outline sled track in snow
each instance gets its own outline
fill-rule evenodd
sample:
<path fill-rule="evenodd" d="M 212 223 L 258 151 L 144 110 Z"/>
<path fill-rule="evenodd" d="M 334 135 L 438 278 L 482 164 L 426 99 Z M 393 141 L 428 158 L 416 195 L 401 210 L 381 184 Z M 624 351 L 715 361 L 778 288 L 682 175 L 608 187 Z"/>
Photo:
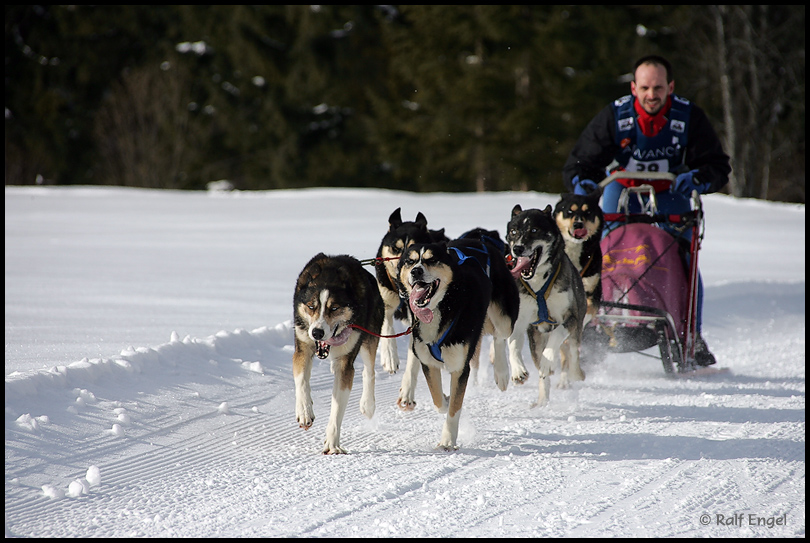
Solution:
<path fill-rule="evenodd" d="M 315 362 L 311 380 L 316 418 L 313 428 L 303 432 L 295 421 L 293 380 L 289 368 L 273 368 L 264 375 L 228 373 L 225 364 L 218 367 L 226 376 L 214 395 L 227 394 L 228 412 L 219 411 L 220 400 L 207 397 L 203 385 L 182 382 L 169 390 L 183 389 L 173 405 L 163 406 L 159 396 L 144 397 L 122 439 L 101 431 L 84 440 L 61 434 L 54 424 L 46 434 L 22 441 L 30 454 L 45 437 L 66 449 L 54 466 L 45 459 L 6 476 L 6 524 L 16 536 L 120 537 L 141 536 L 193 537 L 217 527 L 219 536 L 321 536 L 354 534 L 420 537 L 509 536 L 542 537 L 651 535 L 728 536 L 724 528 L 709 530 L 697 525 L 697 513 L 738 509 L 765 514 L 786 514 L 803 526 L 803 502 L 797 499 L 796 480 L 803 481 L 803 440 L 793 429 L 803 415 L 794 408 L 771 409 L 772 402 L 797 405 L 790 395 L 780 393 L 762 401 L 750 389 L 759 383 L 696 383 L 669 380 L 662 374 L 628 380 L 594 372 L 586 383 L 565 391 L 553 389 L 549 408 L 529 408 L 536 395 L 536 374 L 527 384 L 499 392 L 492 381 L 491 368 L 482 361 L 478 384 L 469 384 L 462 414 L 459 452 L 436 451 L 444 417 L 433 410 L 423 378 L 418 380 L 415 411 L 403 412 L 396 405 L 402 371 L 392 377 L 377 367 L 375 416 L 370 422 L 358 411 L 362 373 L 358 370 L 342 427 L 341 443 L 349 455 L 321 455 L 333 381 L 328 362 Z M 81 497 L 48 498 L 32 481 L 48 481 L 62 489 L 85 475 L 87 458 L 97 458 L 102 484 Z M 782 465 L 775 468 L 758 440 L 767 434 L 779 448 Z M 82 413 L 85 420 L 107 425 L 100 408 Z M 737 462 L 745 462 L 748 476 L 725 477 Z M 701 410 L 703 391 L 724 409 Z M 9 477 L 25 482 L 10 486 Z"/>
<path fill-rule="evenodd" d="M 304 456 L 320 463 L 322 443 L 324 439 L 333 379 L 326 362 L 313 371 L 311 383 L 316 412 L 316 424 L 308 431 L 301 430 L 295 421 L 291 374 L 289 394 L 283 398 L 261 395 L 261 386 L 256 386 L 243 397 L 229 403 L 227 414 L 216 410 L 205 413 L 177 422 L 172 413 L 150 420 L 147 427 L 127 427 L 127 437 L 116 439 L 104 435 L 73 444 L 77 448 L 63 458 L 61 465 L 75 464 L 75 459 L 91 457 L 116 459 L 96 464 L 102 476 L 101 485 L 86 495 L 56 499 L 46 497 L 41 488 L 18 486 L 6 491 L 6 520 L 13 525 L 16 518 L 35 519 L 14 527 L 19 534 L 32 533 L 45 538 L 59 533 L 47 527 L 74 523 L 77 518 L 109 518 L 113 513 L 138 508 L 139 487 L 162 488 L 164 494 L 170 495 L 173 489 L 189 485 L 189 481 L 200 481 L 210 486 L 216 485 L 216 474 L 234 470 L 257 461 L 264 462 L 262 476 L 273 479 L 274 473 L 294 471 Z M 343 424 L 342 445 L 355 457 L 378 449 L 379 435 L 370 429 L 363 430 L 365 417 L 358 410 L 361 383 L 358 371 Z M 440 428 L 432 411 L 418 410 L 400 415 L 395 406 L 401 374 L 390 376 L 378 373 L 376 391 L 377 414 L 388 410 L 386 417 L 405 417 L 410 425 L 429 426 L 438 441 Z M 120 536 L 119 525 L 112 534 L 97 526 L 77 526 L 76 536 Z M 66 476 L 65 483 L 85 477 L 86 466 Z M 316 530 L 320 524 L 316 523 L 308 528 L 301 527 L 302 534 Z M 413 447 L 403 440 L 399 450 L 408 450 Z M 392 493 L 396 495 L 409 491 L 407 486 Z M 14 475 L 20 477 L 30 473 L 30 469 Z M 267 459 L 274 459 L 269 470 L 266 464 Z"/>

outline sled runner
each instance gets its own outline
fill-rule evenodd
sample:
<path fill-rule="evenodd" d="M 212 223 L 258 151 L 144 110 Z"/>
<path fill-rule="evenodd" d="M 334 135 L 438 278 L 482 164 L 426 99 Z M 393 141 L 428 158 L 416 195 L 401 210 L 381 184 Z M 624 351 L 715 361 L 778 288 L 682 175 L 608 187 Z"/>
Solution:
<path fill-rule="evenodd" d="M 620 171 L 612 174 L 599 184 L 603 187 L 618 177 L 625 186 L 619 201 L 619 213 L 605 213 L 606 233 L 601 242 L 603 256 L 602 281 L 602 297 L 597 314 L 584 330 L 583 343 L 584 355 L 590 359 L 599 359 L 607 353 L 642 352 L 657 345 L 666 374 L 692 374 L 698 367 L 693 359 L 696 334 L 698 271 L 697 264 L 703 225 L 702 204 L 698 193 L 693 191 L 690 211 L 680 215 L 665 215 L 658 212 L 655 192 L 668 189 L 676 177 L 672 173 Z M 630 205 L 634 201 L 640 203 L 641 213 L 629 213 Z"/>

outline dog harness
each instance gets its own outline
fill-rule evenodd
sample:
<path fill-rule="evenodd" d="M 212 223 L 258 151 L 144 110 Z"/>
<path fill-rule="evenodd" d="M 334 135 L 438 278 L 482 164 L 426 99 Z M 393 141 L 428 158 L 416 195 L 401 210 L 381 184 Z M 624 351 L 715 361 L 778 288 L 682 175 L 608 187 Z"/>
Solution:
<path fill-rule="evenodd" d="M 441 346 L 444 341 L 451 330 L 457 321 L 458 317 L 455 318 L 445 332 L 438 341 L 432 344 L 427 344 L 430 352 L 437 361 L 444 363 L 441 355 Z"/>
<path fill-rule="evenodd" d="M 486 245 L 483 245 L 485 249 L 481 250 L 470 247 L 465 247 L 464 250 L 473 251 L 484 254 L 486 257 L 486 264 L 485 268 L 474 256 L 468 256 L 462 252 L 458 247 L 450 247 L 456 254 L 459 260 L 456 264 L 461 265 L 466 261 L 471 259 L 477 263 L 483 270 L 488 277 L 490 277 L 491 264 L 489 252 L 486 249 Z"/>
<path fill-rule="evenodd" d="M 505 243 L 501 240 L 488 235 L 482 233 L 478 236 L 481 242 L 489 242 L 495 247 L 502 253 L 505 251 Z M 471 230 L 461 235 L 458 239 L 464 239 L 469 237 L 474 230 Z M 475 239 L 474 237 L 469 239 Z"/>
<path fill-rule="evenodd" d="M 559 323 L 550 317 L 546 301 L 550 293 L 550 288 L 555 281 L 561 269 L 561 263 L 559 263 L 557 269 L 553 275 L 550 275 L 541 289 L 535 292 L 521 275 L 520 279 L 523 285 L 537 302 L 538 308 L 538 320 L 529 324 L 533 325 L 538 325 L 547 323 L 555 326 Z"/>

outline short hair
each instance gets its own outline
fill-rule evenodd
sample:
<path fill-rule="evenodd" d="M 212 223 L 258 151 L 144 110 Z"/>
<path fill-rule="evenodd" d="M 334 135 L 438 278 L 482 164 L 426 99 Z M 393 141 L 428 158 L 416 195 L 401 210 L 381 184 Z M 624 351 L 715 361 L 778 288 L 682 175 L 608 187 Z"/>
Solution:
<path fill-rule="evenodd" d="M 666 71 L 667 83 L 673 82 L 673 71 L 671 63 L 663 57 L 658 55 L 647 55 L 637 60 L 634 65 L 633 70 L 633 80 L 635 80 L 635 74 L 638 67 L 644 64 L 649 64 L 663 66 Z"/>

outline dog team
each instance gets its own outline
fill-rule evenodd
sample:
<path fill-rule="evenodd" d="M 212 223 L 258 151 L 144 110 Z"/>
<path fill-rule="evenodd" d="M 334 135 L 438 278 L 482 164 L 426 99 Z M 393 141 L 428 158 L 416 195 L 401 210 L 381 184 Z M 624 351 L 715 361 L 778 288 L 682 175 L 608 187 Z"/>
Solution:
<path fill-rule="evenodd" d="M 518 204 L 511 210 L 504 241 L 497 232 L 476 228 L 451 241 L 442 230 L 429 230 L 427 218 L 420 212 L 413 221 L 403 221 L 399 208 L 391 214 L 374 262 L 376 277 L 352 256 L 318 254 L 307 263 L 296 282 L 294 297 L 294 343 L 293 366 L 296 417 L 300 428 L 309 429 L 315 419 L 309 381 L 314 357 L 329 358 L 335 376 L 323 454 L 346 453 L 340 444 L 340 431 L 354 377 L 354 361 L 359 353 L 364 363 L 360 411 L 370 419 L 375 412 L 375 357 L 379 349 L 382 368 L 392 374 L 400 370 L 396 339 L 394 320 L 403 320 L 409 327 L 410 341 L 397 404 L 404 410 L 412 410 L 419 368 L 424 375 L 435 408 L 446 415 L 438 448 L 456 450 L 460 413 L 470 372 L 477 370 L 482 335 L 493 336 L 490 355 L 497 387 L 505 391 L 510 380 L 519 385 L 529 377 L 522 358 L 524 339 L 528 337 L 532 360 L 539 373 L 538 406 L 547 404 L 556 353 L 560 360 L 559 388 L 585 377 L 579 365 L 579 350 L 584 325 L 594 316 L 601 297 L 600 281 L 602 258 L 600 243 L 603 225 L 598 192 L 589 196 L 564 194 L 554 209 L 523 209 Z M 442 371 L 450 374 L 449 398 L 442 392 Z"/>

